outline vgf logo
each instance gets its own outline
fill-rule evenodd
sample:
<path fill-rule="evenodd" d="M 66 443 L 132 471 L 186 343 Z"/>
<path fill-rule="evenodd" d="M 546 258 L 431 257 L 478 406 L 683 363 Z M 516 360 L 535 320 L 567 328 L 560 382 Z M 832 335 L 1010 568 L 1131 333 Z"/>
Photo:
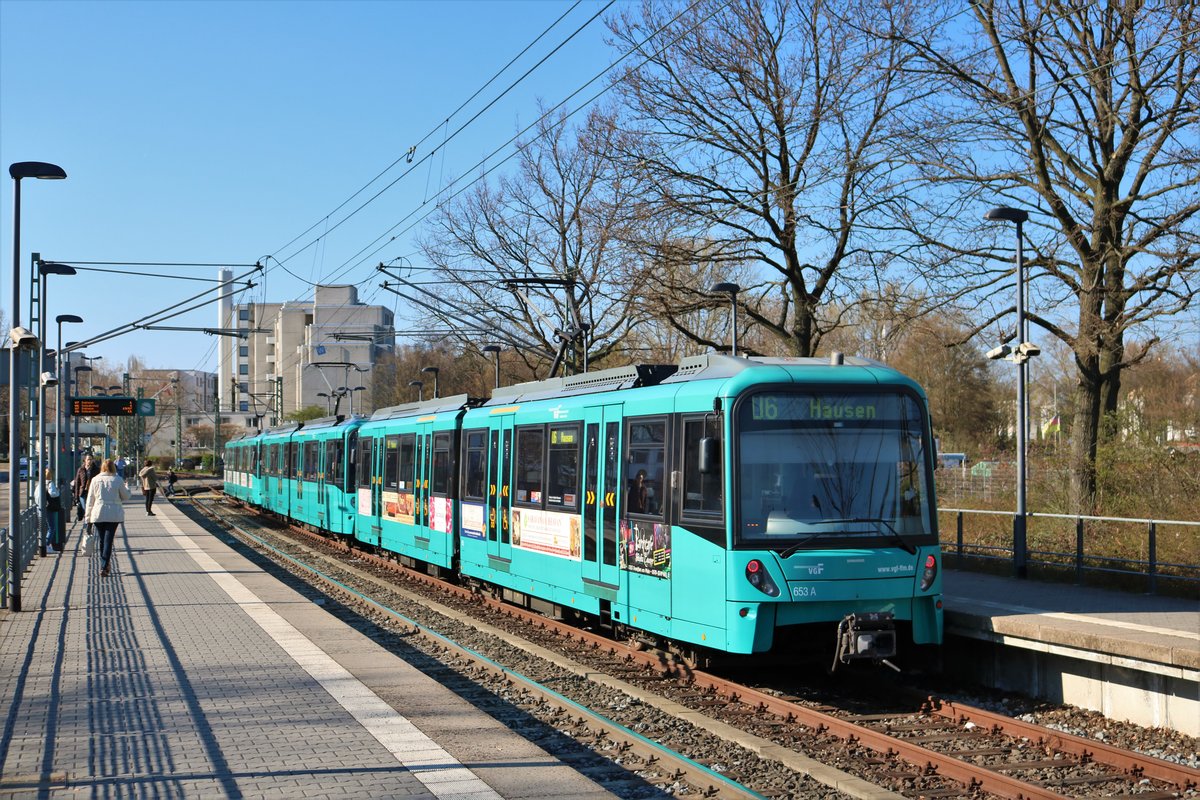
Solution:
<path fill-rule="evenodd" d="M 810 576 L 819 575 L 823 574 L 824 565 L 819 563 L 815 565 L 810 565 L 806 567 Z"/>

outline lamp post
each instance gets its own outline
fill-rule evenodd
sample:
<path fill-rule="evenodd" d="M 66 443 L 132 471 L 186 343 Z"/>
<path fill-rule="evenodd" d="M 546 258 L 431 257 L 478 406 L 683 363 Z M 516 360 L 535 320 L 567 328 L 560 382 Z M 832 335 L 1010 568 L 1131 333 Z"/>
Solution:
<path fill-rule="evenodd" d="M 82 323 L 83 319 L 76 315 L 65 314 L 56 316 L 58 331 L 58 347 L 56 351 L 56 374 L 60 377 L 56 390 L 56 411 L 55 432 L 56 451 L 55 474 L 61 485 L 63 472 L 63 464 L 67 438 L 64 433 L 67 423 L 67 417 L 63 403 L 63 388 L 69 383 L 69 379 L 64 373 L 64 366 L 63 355 L 65 351 L 69 356 L 69 348 L 78 342 L 71 342 L 64 345 L 62 338 L 62 323 Z"/>
<path fill-rule="evenodd" d="M 492 354 L 494 363 L 494 388 L 499 388 L 500 384 L 500 353 L 502 348 L 498 345 L 494 344 L 490 344 L 481 348 L 482 352 Z"/>
<path fill-rule="evenodd" d="M 418 402 L 423 402 L 423 382 L 418 380 L 413 380 L 408 383 L 409 387 L 414 387 L 417 389 L 418 397 Z"/>
<path fill-rule="evenodd" d="M 984 218 L 989 221 L 1007 221 L 1016 223 L 1016 244 L 1015 263 L 1017 298 L 1016 308 L 1017 318 L 1017 348 L 1010 358 L 1018 365 L 1017 411 L 1017 460 L 1016 513 L 1013 526 L 1014 574 L 1019 578 L 1027 577 L 1027 517 L 1026 494 L 1028 413 L 1026 392 L 1027 388 L 1027 359 L 1040 351 L 1028 341 L 1026 324 L 1022 226 L 1028 219 L 1028 211 L 999 206 L 986 212 Z"/>
<path fill-rule="evenodd" d="M 60 166 L 44 162 L 17 162 L 9 165 L 9 173 L 14 183 L 12 292 L 10 369 L 9 410 L 9 503 L 8 514 L 10 545 L 9 584 L 9 608 L 15 612 L 21 611 L 21 580 L 23 568 L 21 553 L 19 470 L 20 455 L 18 414 L 19 410 L 18 351 L 20 320 L 20 238 L 21 180 L 26 178 L 47 179 L 66 179 L 66 173 Z"/>
<path fill-rule="evenodd" d="M 421 369 L 422 373 L 433 375 L 433 399 L 439 399 L 439 376 L 440 368 L 433 366 L 426 366 Z"/>
<path fill-rule="evenodd" d="M 79 434 L 79 416 L 74 414 L 74 432 L 72 454 L 72 475 L 78 470 L 79 464 L 80 437 Z M 73 368 L 73 397 L 78 396 L 79 388 L 79 372 L 92 372 L 92 367 L 85 365 L 80 365 Z"/>
<path fill-rule="evenodd" d="M 715 293 L 729 293 L 731 301 L 731 356 L 737 356 L 737 294 L 742 290 L 738 284 L 730 282 L 721 282 L 714 285 L 710 288 L 710 292 Z"/>
<path fill-rule="evenodd" d="M 48 386 L 57 385 L 59 381 L 57 368 L 53 374 L 47 373 L 45 359 L 46 354 L 47 320 L 44 311 L 48 306 L 46 275 L 74 275 L 78 273 L 72 266 L 38 260 L 39 295 L 43 312 L 39 314 L 39 338 L 42 344 L 39 350 L 39 382 L 37 464 L 37 479 L 41 488 L 40 497 L 45 497 L 45 474 L 47 468 L 45 418 L 46 396 Z M 43 503 L 39 503 L 39 524 L 38 551 L 40 557 L 45 555 L 46 514 Z M 56 482 L 59 477 L 56 470 L 55 475 Z M 54 537 L 57 541 L 57 530 Z"/>

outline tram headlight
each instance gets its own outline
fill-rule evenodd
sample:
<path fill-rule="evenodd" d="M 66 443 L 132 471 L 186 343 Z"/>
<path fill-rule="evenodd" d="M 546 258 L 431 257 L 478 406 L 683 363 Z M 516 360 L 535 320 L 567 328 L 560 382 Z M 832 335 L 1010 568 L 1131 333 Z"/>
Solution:
<path fill-rule="evenodd" d="M 927 556 L 920 586 L 921 591 L 926 591 L 932 586 L 937 574 L 937 558 L 932 554 Z"/>
<path fill-rule="evenodd" d="M 746 565 L 746 576 L 750 584 L 767 595 L 773 597 L 779 596 L 780 590 L 767 571 L 765 566 L 759 559 L 753 559 Z"/>

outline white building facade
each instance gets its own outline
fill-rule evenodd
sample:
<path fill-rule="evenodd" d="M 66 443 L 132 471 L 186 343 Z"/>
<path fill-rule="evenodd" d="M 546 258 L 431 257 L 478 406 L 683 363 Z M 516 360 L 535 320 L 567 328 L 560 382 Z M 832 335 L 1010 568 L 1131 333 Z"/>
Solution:
<path fill-rule="evenodd" d="M 261 419 L 264 428 L 276 424 L 289 414 L 312 405 L 343 414 L 365 414 L 373 411 L 370 398 L 376 362 L 395 347 L 394 314 L 388 307 L 359 303 L 357 287 L 350 285 L 316 286 L 313 301 L 238 304 L 222 303 L 220 323 L 222 330 L 236 330 L 238 335 L 221 337 L 218 379 L 222 410 L 235 417 L 248 416 Z"/>

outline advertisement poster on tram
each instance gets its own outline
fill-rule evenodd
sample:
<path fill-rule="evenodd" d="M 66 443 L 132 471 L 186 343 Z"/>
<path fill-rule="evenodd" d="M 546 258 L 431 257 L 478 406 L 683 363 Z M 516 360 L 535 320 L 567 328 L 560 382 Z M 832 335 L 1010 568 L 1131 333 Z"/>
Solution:
<path fill-rule="evenodd" d="M 485 538 L 484 528 L 485 508 L 482 504 L 461 503 L 461 535 L 466 538 L 481 540 Z"/>
<path fill-rule="evenodd" d="M 452 515 L 451 509 L 452 505 L 448 498 L 435 496 L 429 499 L 430 506 L 429 525 L 433 530 L 443 533 L 449 533 L 451 529 Z"/>
<path fill-rule="evenodd" d="M 619 567 L 632 572 L 665 578 L 670 577 L 671 565 L 671 546 L 670 527 L 656 523 L 635 522 L 623 520 L 620 527 Z"/>
<path fill-rule="evenodd" d="M 358 507 L 358 514 L 364 516 L 372 516 L 371 497 L 371 488 L 359 488 L 357 493 Z"/>
<path fill-rule="evenodd" d="M 512 546 L 574 560 L 580 560 L 581 554 L 580 518 L 574 514 L 542 511 L 538 509 L 513 509 L 511 513 L 512 525 Z"/>

